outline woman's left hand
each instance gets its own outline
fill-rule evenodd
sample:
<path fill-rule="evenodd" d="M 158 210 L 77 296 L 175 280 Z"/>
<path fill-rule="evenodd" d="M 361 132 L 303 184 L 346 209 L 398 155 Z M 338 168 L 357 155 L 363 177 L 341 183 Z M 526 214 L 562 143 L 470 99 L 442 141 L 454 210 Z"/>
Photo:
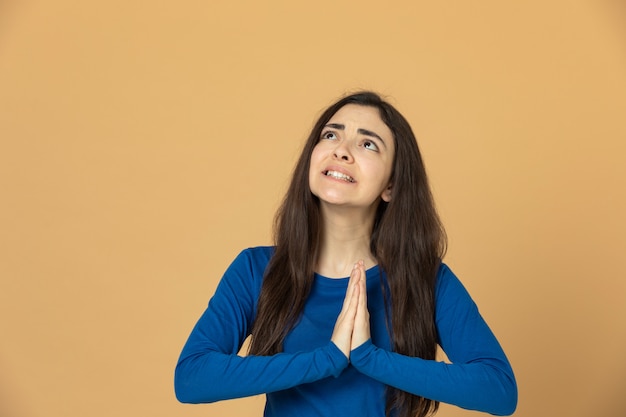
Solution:
<path fill-rule="evenodd" d="M 367 306 L 367 298 L 366 275 L 364 261 L 360 260 L 357 264 L 357 267 L 360 271 L 359 289 L 357 309 L 351 342 L 351 350 L 353 350 L 370 339 L 370 321 L 369 312 Z"/>

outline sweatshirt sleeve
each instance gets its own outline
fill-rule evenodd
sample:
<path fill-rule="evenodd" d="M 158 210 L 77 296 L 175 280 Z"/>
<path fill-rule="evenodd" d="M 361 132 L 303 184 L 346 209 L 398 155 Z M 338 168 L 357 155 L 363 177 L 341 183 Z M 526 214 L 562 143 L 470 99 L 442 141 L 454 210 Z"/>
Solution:
<path fill-rule="evenodd" d="M 267 259 L 261 261 L 250 249 L 241 253 L 226 271 L 207 308 L 193 329 L 182 351 L 176 367 L 174 382 L 177 399 L 182 402 L 203 403 L 254 395 L 282 390 L 331 376 L 338 376 L 348 364 L 348 360 L 332 342 L 322 347 L 306 352 L 277 354 L 272 356 L 241 356 L 237 354 L 249 333 L 255 315 L 256 303 Z"/>
<path fill-rule="evenodd" d="M 436 323 L 439 335 L 439 342 L 452 364 L 406 356 L 378 348 L 369 341 L 355 349 L 351 354 L 351 362 L 360 372 L 388 385 L 426 398 L 496 415 L 511 415 L 517 406 L 517 387 L 512 369 L 499 343 L 480 314 L 474 302 L 459 280 L 446 265 L 442 265 L 439 272 L 436 294 Z"/>

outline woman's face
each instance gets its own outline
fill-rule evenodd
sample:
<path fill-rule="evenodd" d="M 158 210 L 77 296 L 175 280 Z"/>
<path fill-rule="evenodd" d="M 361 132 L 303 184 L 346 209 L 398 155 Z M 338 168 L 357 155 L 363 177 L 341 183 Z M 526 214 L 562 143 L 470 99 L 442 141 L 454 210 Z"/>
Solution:
<path fill-rule="evenodd" d="M 393 167 L 395 147 L 393 135 L 390 129 L 382 120 L 378 108 L 348 103 L 334 114 L 323 129 L 319 141 L 312 151 L 309 173 L 309 182 L 312 193 L 325 203 L 350 207 L 376 208 L 381 198 L 388 202 L 391 197 L 391 188 L 390 179 Z"/>

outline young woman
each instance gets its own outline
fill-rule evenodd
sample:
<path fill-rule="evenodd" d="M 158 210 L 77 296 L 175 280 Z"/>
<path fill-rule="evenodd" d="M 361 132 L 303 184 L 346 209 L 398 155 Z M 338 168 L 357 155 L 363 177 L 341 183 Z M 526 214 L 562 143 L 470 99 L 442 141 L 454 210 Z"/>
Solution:
<path fill-rule="evenodd" d="M 275 417 L 298 416 L 424 416 L 436 412 L 439 401 L 499 415 L 512 415 L 517 403 L 517 387 L 511 366 L 497 341 L 459 280 L 442 261 L 445 250 L 445 235 L 434 206 L 423 162 L 412 130 L 403 115 L 373 92 L 362 92 L 342 98 L 323 112 L 308 138 L 275 223 L 275 246 L 244 249 L 226 271 L 215 293 L 184 346 L 175 373 L 175 393 L 181 402 L 202 403 L 266 393 L 265 415 Z M 237 354 L 247 336 L 252 335 L 249 355 L 242 357 Z M 438 344 L 446 353 L 452 364 L 435 361 Z"/>

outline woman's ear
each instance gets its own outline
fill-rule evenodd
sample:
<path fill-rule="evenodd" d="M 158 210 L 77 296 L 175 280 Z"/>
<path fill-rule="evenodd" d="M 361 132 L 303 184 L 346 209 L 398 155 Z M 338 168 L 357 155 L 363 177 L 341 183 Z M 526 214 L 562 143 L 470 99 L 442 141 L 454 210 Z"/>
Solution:
<path fill-rule="evenodd" d="M 390 182 L 389 185 L 384 190 L 381 195 L 381 198 L 386 202 L 390 202 L 391 198 L 392 189 L 392 185 Z"/>

